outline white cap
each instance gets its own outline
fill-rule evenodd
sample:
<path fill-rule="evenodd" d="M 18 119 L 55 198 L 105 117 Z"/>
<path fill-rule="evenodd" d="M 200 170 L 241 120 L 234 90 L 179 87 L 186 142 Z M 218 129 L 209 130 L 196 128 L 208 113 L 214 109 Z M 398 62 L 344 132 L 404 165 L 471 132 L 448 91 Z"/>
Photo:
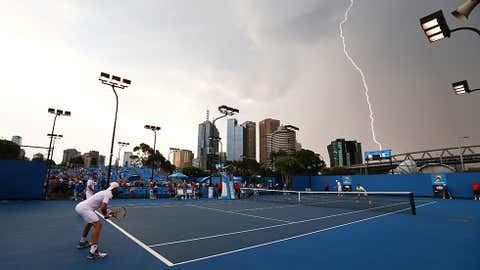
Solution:
<path fill-rule="evenodd" d="M 110 191 L 114 189 L 119 187 L 119 184 L 116 182 L 111 182 L 109 187 L 108 190 L 110 190 Z"/>

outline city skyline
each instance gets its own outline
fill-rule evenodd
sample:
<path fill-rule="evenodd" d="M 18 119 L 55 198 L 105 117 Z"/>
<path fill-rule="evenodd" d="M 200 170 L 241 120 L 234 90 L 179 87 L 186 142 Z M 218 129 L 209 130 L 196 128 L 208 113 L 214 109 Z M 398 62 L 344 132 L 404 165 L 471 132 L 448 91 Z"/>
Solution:
<path fill-rule="evenodd" d="M 143 129 L 145 123 L 154 123 L 163 127 L 158 134 L 157 147 L 166 156 L 169 146 L 197 150 L 197 128 L 208 108 L 216 115 L 215 109 L 223 103 L 241 109 L 237 119 L 257 122 L 270 117 L 302 127 L 298 136 L 304 147 L 328 157 L 326 145 L 336 138 L 354 138 L 361 142 L 364 151 L 377 150 L 369 129 L 368 109 L 364 99 L 360 78 L 343 54 L 337 28 L 350 1 L 257 2 L 253 1 L 196 3 L 181 3 L 168 1 L 148 2 L 140 5 L 124 3 L 110 7 L 107 3 L 85 2 L 65 3 L 24 1 L 0 4 L 3 11 L 0 18 L 3 35 L 0 39 L 4 48 L 0 53 L 3 79 L 0 112 L 3 117 L 0 136 L 9 140 L 14 135 L 22 136 L 24 144 L 46 147 L 53 119 L 46 109 L 51 107 L 72 111 L 72 117 L 58 119 L 55 131 L 65 137 L 56 144 L 54 157 L 57 162 L 61 159 L 63 149 L 72 148 L 85 152 L 95 149 L 105 154 L 109 153 L 114 107 L 113 93 L 97 81 L 100 71 L 110 72 L 133 80 L 130 88 L 119 91 L 119 110 L 116 140 L 130 142 L 129 150 L 143 141 L 151 145 L 151 134 Z M 470 124 L 476 122 L 478 95 L 455 96 L 451 89 L 451 82 L 467 79 L 472 86 L 480 85 L 475 70 L 480 57 L 476 52 L 477 37 L 463 32 L 439 43 L 429 44 L 418 24 L 418 19 L 438 9 L 452 10 L 459 4 L 455 1 L 424 1 L 412 3 L 397 1 L 366 1 L 356 1 L 344 26 L 344 33 L 350 53 L 365 71 L 375 112 L 377 136 L 385 148 L 396 153 L 458 145 L 458 137 L 470 136 L 463 144 L 476 144 L 480 135 L 480 128 Z M 221 137 L 226 141 L 226 121 L 218 121 Z M 446 18 L 451 26 L 465 26 L 448 14 Z M 479 16 L 472 16 L 467 25 L 480 26 Z M 129 20 L 113 20 L 115 14 L 129 14 Z M 40 151 L 33 149 L 25 149 L 29 157 Z"/>

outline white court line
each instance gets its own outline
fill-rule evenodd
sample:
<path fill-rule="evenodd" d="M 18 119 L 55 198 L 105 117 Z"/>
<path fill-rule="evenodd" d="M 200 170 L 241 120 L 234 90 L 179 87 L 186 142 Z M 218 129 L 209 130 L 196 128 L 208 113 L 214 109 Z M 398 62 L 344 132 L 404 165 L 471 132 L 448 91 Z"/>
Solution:
<path fill-rule="evenodd" d="M 280 222 L 285 223 L 289 223 L 293 221 L 291 221 L 284 220 L 278 219 L 265 217 L 261 216 L 253 215 L 242 213 L 225 210 L 217 209 L 218 208 L 213 208 L 202 206 L 194 205 L 190 204 L 188 206 L 204 209 L 221 212 L 226 213 L 239 215 L 257 218 L 267 220 Z"/>
<path fill-rule="evenodd" d="M 288 223 L 268 226 L 257 228 L 239 231 L 214 235 L 195 238 L 190 239 L 180 240 L 149 245 L 149 247 L 155 247 L 164 246 L 182 243 L 191 242 L 221 237 L 257 231 L 286 226 L 291 225 L 298 224 L 330 218 L 335 217 L 354 214 L 365 212 L 377 209 L 385 208 L 395 206 L 402 204 L 408 204 L 406 203 L 399 203 L 386 206 L 382 206 L 366 209 L 349 212 L 345 212 L 331 215 L 314 218 L 297 221 L 290 222 Z"/>
<path fill-rule="evenodd" d="M 177 263 L 173 264 L 174 266 L 200 261 L 217 257 L 230 254 L 252 249 L 256 248 L 286 241 L 306 236 L 322 232 L 339 228 L 373 219 L 405 211 L 412 209 L 409 207 L 407 208 L 403 209 L 367 218 L 355 221 L 334 226 L 298 235 L 290 237 L 277 240 L 238 249 L 216 254 L 208 256 L 190 260 Z M 437 203 L 436 201 L 428 203 L 424 204 L 416 207 L 418 208 Z"/>
<path fill-rule="evenodd" d="M 161 261 L 170 267 L 175 265 L 173 263 L 152 249 L 147 245 L 139 240 L 135 237 L 113 222 L 112 221 L 108 219 L 104 219 L 103 215 L 97 211 L 95 211 L 98 215 L 122 233 L 148 252 Z"/>

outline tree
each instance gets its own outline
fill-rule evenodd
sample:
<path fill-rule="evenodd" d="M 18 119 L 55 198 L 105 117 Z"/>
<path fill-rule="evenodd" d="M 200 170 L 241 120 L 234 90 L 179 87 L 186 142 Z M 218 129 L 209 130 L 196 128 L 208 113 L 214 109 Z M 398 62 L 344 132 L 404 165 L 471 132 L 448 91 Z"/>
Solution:
<path fill-rule="evenodd" d="M 349 175 L 356 174 L 355 170 L 351 170 L 343 167 L 332 167 L 330 168 L 324 168 L 322 171 L 322 175 Z"/>
<path fill-rule="evenodd" d="M 205 177 L 209 175 L 210 174 L 206 171 L 200 168 L 193 166 L 187 166 L 182 169 L 182 173 L 190 177 Z"/>
<path fill-rule="evenodd" d="M 291 184 L 291 177 L 296 174 L 301 172 L 305 169 L 304 168 L 300 162 L 293 156 L 286 156 L 278 158 L 275 162 L 275 167 L 281 174 L 282 179 L 283 183 L 290 187 Z"/>
<path fill-rule="evenodd" d="M 322 171 L 323 168 L 325 168 L 325 163 L 324 161 L 320 159 L 319 154 L 317 154 L 310 150 L 305 149 L 301 149 L 303 150 L 297 151 L 294 155 L 294 157 L 301 163 L 304 168 L 303 174 L 304 173 L 309 175 L 313 175 L 317 172 Z"/>
<path fill-rule="evenodd" d="M 84 165 L 84 161 L 82 157 L 81 156 L 78 156 L 71 158 L 69 162 L 71 164 L 75 166 L 75 165 L 78 166 L 82 166 Z"/>
<path fill-rule="evenodd" d="M 154 164 L 156 168 L 160 168 L 169 173 L 175 172 L 176 167 L 172 164 L 157 150 L 154 151 L 148 144 L 142 143 L 139 145 L 134 147 L 133 152 L 134 150 L 135 154 L 131 156 L 135 165 L 141 167 L 146 167 L 152 168 Z"/>
<path fill-rule="evenodd" d="M 16 159 L 19 157 L 20 151 L 20 146 L 13 142 L 6 140 L 0 140 L 0 159 L 5 160 L 9 160 Z"/>

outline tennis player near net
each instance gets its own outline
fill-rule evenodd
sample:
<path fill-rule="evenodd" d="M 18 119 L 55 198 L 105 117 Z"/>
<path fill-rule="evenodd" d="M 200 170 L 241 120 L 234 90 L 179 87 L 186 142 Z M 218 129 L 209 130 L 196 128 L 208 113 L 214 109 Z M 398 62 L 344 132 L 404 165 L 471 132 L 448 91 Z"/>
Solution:
<path fill-rule="evenodd" d="M 338 180 L 336 180 L 337 188 L 337 196 L 343 196 L 342 191 L 342 185 L 340 181 Z"/>
<path fill-rule="evenodd" d="M 356 184 L 356 188 L 358 193 L 357 199 L 355 200 L 355 204 L 358 204 L 360 200 L 362 195 L 364 195 L 367 200 L 369 205 L 372 205 L 372 201 L 371 201 L 365 188 L 360 185 L 361 184 Z"/>
<path fill-rule="evenodd" d="M 90 248 L 89 254 L 87 258 L 92 259 L 103 258 L 108 254 L 98 251 L 98 242 L 100 235 L 102 224 L 95 212 L 95 210 L 100 209 L 105 219 L 109 218 L 112 215 L 106 210 L 110 199 L 118 193 L 119 184 L 116 182 L 112 182 L 108 189 L 96 193 L 86 200 L 79 203 L 75 208 L 75 210 L 82 218 L 86 223 L 85 227 L 84 227 L 78 248 Z M 92 235 L 92 243 L 88 242 L 86 238 L 92 226 L 94 227 Z"/>

